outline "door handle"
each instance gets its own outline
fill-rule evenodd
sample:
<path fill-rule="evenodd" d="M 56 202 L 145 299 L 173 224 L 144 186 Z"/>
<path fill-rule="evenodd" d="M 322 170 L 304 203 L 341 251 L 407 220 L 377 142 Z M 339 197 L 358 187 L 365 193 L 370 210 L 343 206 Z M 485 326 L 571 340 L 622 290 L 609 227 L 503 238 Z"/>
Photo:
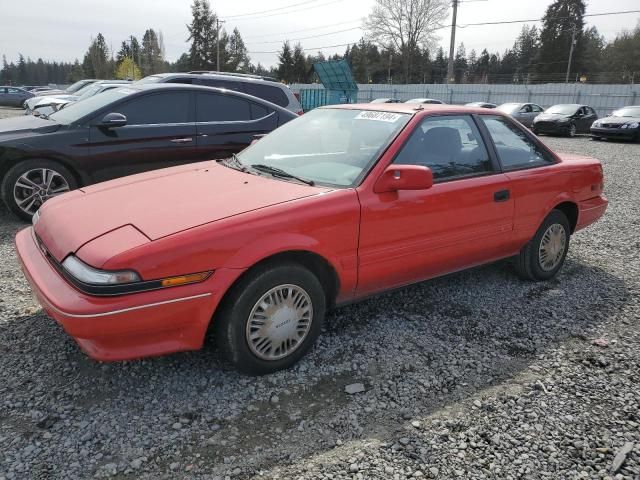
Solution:
<path fill-rule="evenodd" d="M 494 193 L 494 201 L 497 202 L 502 202 L 507 201 L 510 197 L 510 191 L 508 190 L 501 190 Z"/>
<path fill-rule="evenodd" d="M 193 141 L 193 139 L 189 137 L 187 138 L 185 138 L 171 139 L 170 142 L 178 144 L 189 143 Z"/>

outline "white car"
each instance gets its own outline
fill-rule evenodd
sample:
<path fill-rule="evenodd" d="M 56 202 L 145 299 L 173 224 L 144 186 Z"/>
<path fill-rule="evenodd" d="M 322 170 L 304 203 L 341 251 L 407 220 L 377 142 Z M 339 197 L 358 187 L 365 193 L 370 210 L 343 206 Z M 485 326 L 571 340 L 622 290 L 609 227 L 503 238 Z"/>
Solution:
<path fill-rule="evenodd" d="M 88 84 L 73 95 L 66 94 L 41 97 L 34 97 L 25 102 L 26 114 L 45 114 L 47 115 L 56 111 L 63 105 L 74 102 L 80 101 L 102 92 L 132 82 L 125 80 L 106 80 Z"/>

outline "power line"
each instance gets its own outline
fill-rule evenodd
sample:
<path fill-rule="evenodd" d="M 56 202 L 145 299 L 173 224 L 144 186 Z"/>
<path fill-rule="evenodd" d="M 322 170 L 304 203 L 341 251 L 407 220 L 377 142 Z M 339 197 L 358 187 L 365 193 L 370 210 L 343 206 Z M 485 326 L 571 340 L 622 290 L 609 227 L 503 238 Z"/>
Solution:
<path fill-rule="evenodd" d="M 249 39 L 254 38 L 260 38 L 272 36 L 277 35 L 285 35 L 293 33 L 297 33 L 309 31 L 323 29 L 321 28 L 333 27 L 341 25 L 349 24 L 362 21 L 362 19 L 356 19 L 354 20 L 346 21 L 344 22 L 334 23 L 317 27 L 301 29 L 291 31 L 275 33 L 244 37 Z"/>
<path fill-rule="evenodd" d="M 302 48 L 302 50 L 308 51 L 315 50 L 320 50 L 328 48 L 335 48 L 339 47 L 348 46 L 356 43 L 358 42 L 351 42 L 349 43 L 340 44 L 334 45 L 329 45 L 325 46 L 315 47 Z M 246 53 L 255 54 L 271 54 L 280 53 L 279 49 L 276 51 L 250 51 Z"/>
<path fill-rule="evenodd" d="M 234 19 L 234 22 L 240 22 L 248 20 L 254 20 L 293 13 L 318 8 L 337 3 L 344 1 L 345 0 L 334 0 L 320 4 L 298 9 L 290 10 L 284 12 L 274 13 L 266 15 L 262 15 L 262 14 L 249 17 L 243 17 L 238 19 Z M 229 18 L 228 16 L 224 18 Z"/>
<path fill-rule="evenodd" d="M 339 33 L 361 29 L 361 27 L 354 27 L 350 28 L 321 34 L 311 36 L 295 38 L 289 38 L 285 40 L 265 41 L 254 42 L 256 43 L 265 44 L 271 44 L 282 43 L 285 41 L 296 41 L 315 38 L 327 36 Z M 247 42 L 250 43 L 255 43 L 253 42 Z"/>
<path fill-rule="evenodd" d="M 230 15 L 225 16 L 225 18 L 229 19 L 249 16 L 258 15 L 263 13 L 267 13 L 286 9 L 315 2 L 319 0 L 308 0 L 306 1 L 298 3 L 276 8 L 266 10 L 247 13 L 242 14 Z"/>
<path fill-rule="evenodd" d="M 537 18 L 535 19 L 511 20 L 498 21 L 492 22 L 487 22 L 473 23 L 462 25 L 457 25 L 458 28 L 466 28 L 470 26 L 495 25 L 506 24 L 521 23 L 541 21 L 545 18 Z M 603 16 L 624 14 L 633 13 L 640 13 L 640 10 L 628 10 L 626 11 L 606 12 L 590 14 L 585 14 L 584 17 L 588 17 Z M 574 17 L 568 17 L 555 17 L 552 19 L 557 20 L 570 18 Z M 440 28 L 446 28 L 450 26 L 445 26 Z"/>

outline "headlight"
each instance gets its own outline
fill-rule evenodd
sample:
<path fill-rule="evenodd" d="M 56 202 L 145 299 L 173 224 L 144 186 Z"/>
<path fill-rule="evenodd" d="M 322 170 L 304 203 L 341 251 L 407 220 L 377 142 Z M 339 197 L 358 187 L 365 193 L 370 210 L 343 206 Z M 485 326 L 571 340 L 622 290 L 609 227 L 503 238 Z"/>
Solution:
<path fill-rule="evenodd" d="M 626 126 L 627 128 L 634 129 L 639 127 L 640 123 L 638 122 L 632 122 L 634 123 L 626 124 Z"/>
<path fill-rule="evenodd" d="M 594 122 L 592 126 L 595 127 L 600 127 L 602 125 L 601 122 L 597 121 L 595 122 Z"/>
<path fill-rule="evenodd" d="M 108 271 L 96 269 L 86 264 L 71 254 L 62 263 L 62 268 L 72 283 L 83 292 L 94 295 L 118 295 L 180 286 L 202 282 L 206 280 L 212 275 L 214 271 L 208 271 L 145 281 L 133 270 Z"/>
<path fill-rule="evenodd" d="M 96 269 L 87 265 L 76 257 L 71 254 L 61 263 L 66 272 L 82 283 L 97 285 L 117 285 L 136 282 L 141 280 L 139 276 L 136 272 L 128 270 L 116 271 L 105 271 Z"/>

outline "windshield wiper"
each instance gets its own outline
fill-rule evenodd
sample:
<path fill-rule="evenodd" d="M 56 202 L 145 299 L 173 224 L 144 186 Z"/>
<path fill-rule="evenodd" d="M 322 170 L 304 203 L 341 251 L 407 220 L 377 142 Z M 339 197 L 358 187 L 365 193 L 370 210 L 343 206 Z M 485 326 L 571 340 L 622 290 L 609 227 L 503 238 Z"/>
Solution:
<path fill-rule="evenodd" d="M 234 152 L 230 158 L 218 160 L 218 163 L 221 163 L 231 168 L 244 172 L 248 172 L 247 168 L 240 160 Z"/>
<path fill-rule="evenodd" d="M 294 179 L 311 186 L 315 185 L 315 181 L 302 178 L 288 172 L 279 168 L 268 165 L 262 164 L 252 164 L 251 167 L 256 170 L 273 175 L 273 176 Z"/>

